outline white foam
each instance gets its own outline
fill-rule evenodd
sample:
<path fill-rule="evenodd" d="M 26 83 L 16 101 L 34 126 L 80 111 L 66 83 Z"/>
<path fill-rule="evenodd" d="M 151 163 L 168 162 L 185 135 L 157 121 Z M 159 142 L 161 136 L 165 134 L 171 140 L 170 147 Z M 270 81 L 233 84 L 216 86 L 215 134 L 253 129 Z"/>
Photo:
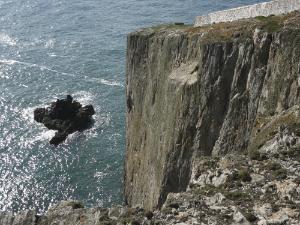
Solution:
<path fill-rule="evenodd" d="M 37 64 L 31 63 L 20 61 L 15 60 L 11 59 L 2 59 L 1 58 L 0 63 L 8 65 L 20 64 L 28 67 L 36 67 L 40 69 L 42 71 L 46 70 L 52 72 L 59 74 L 67 75 L 68 76 L 74 77 L 77 75 L 70 73 L 62 72 L 49 68 L 45 66 L 42 66 Z"/>
<path fill-rule="evenodd" d="M 0 63 L 8 65 L 13 65 L 17 63 L 17 61 L 16 60 L 2 59 L 1 61 L 0 59 Z"/>
<path fill-rule="evenodd" d="M 0 72 L 0 79 L 9 79 L 9 76 L 8 76 L 1 71 Z"/>
<path fill-rule="evenodd" d="M 92 93 L 85 91 L 78 91 L 73 94 L 74 99 L 84 105 L 87 105 L 92 103 L 94 99 L 94 95 Z"/>
<path fill-rule="evenodd" d="M 47 130 L 45 131 L 44 131 L 40 133 L 36 136 L 30 140 L 29 141 L 30 143 L 34 143 L 38 141 L 50 140 L 55 134 L 56 131 L 52 130 Z"/>
<path fill-rule="evenodd" d="M 13 46 L 17 45 L 17 40 L 4 33 L 0 33 L 0 44 L 11 46 Z"/>
<path fill-rule="evenodd" d="M 21 115 L 22 116 L 24 120 L 32 122 L 34 121 L 34 112 L 35 108 L 38 108 L 36 107 L 29 107 L 24 109 L 23 108 Z"/>
<path fill-rule="evenodd" d="M 94 177 L 100 179 L 102 179 L 108 175 L 109 174 L 101 171 L 98 172 L 95 172 Z"/>
<path fill-rule="evenodd" d="M 93 138 L 98 136 L 99 134 L 99 128 L 101 127 L 108 126 L 111 122 L 111 117 L 110 113 L 107 114 L 101 113 L 101 107 L 94 104 L 95 102 L 95 95 L 93 95 L 93 93 L 86 91 L 79 91 L 72 94 L 72 95 L 76 101 L 80 102 L 83 106 L 91 104 L 94 105 L 96 113 L 93 117 L 94 119 L 94 123 L 92 127 L 84 131 L 83 134 L 87 140 L 88 139 Z M 77 136 L 77 132 L 73 134 Z M 71 139 L 74 138 L 71 135 Z"/>
<path fill-rule="evenodd" d="M 11 59 L 2 59 L 1 58 L 0 63 L 8 65 L 20 64 L 23 65 L 30 67 L 42 67 L 36 64 L 25 62 L 15 60 Z"/>
<path fill-rule="evenodd" d="M 49 39 L 49 40 L 45 42 L 45 47 L 48 48 L 53 48 L 55 43 L 55 40 L 53 39 Z"/>
<path fill-rule="evenodd" d="M 110 81 L 103 79 L 101 79 L 100 82 L 105 85 L 114 86 L 118 86 L 122 87 L 125 86 L 121 83 L 116 81 Z"/>

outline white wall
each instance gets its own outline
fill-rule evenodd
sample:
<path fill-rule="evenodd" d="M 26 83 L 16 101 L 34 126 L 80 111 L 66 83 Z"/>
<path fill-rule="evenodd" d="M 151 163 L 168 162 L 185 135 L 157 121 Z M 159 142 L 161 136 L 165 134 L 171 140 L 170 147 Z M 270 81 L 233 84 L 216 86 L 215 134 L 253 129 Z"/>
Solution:
<path fill-rule="evenodd" d="M 300 9 L 300 0 L 273 0 L 275 1 L 268 2 L 252 5 L 221 11 L 209 14 L 206 16 L 201 16 L 197 17 L 194 25 L 195 27 L 215 23 L 232 21 L 245 18 L 249 18 L 259 16 L 268 16 L 273 14 L 276 15 L 282 14 L 294 11 Z"/>

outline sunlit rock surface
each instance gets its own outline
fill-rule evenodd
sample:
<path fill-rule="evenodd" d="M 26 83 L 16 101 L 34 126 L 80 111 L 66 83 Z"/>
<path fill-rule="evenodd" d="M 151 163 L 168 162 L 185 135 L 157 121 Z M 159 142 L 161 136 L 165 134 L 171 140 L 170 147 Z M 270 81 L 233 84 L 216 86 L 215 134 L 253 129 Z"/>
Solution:
<path fill-rule="evenodd" d="M 169 192 L 181 192 L 187 189 L 193 169 L 193 161 L 204 156 L 221 156 L 231 153 L 241 155 L 249 149 L 269 151 L 278 148 L 278 143 L 287 142 L 289 146 L 297 146 L 299 133 L 294 131 L 299 124 L 297 107 L 300 102 L 299 94 L 300 60 L 300 12 L 295 12 L 284 16 L 260 17 L 228 23 L 222 23 L 204 27 L 199 27 L 168 25 L 145 29 L 130 34 L 128 38 L 127 63 L 127 97 L 128 101 L 127 120 L 127 148 L 125 166 L 125 198 L 130 206 L 142 205 L 147 209 L 161 207 Z M 211 180 L 209 184 L 220 186 L 225 182 L 227 175 L 225 170 L 222 175 Z M 202 182 L 208 183 L 207 178 L 213 171 L 201 175 Z M 255 180 L 264 179 L 257 175 L 253 174 Z M 283 131 L 276 135 L 278 129 Z M 295 111 L 290 115 L 290 110 Z"/>

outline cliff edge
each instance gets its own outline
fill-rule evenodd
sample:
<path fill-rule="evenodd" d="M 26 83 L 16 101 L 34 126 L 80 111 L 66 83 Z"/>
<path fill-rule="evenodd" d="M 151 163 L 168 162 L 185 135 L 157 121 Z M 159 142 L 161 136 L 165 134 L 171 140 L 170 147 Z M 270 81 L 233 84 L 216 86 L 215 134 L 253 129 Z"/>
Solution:
<path fill-rule="evenodd" d="M 278 130 L 283 129 L 295 136 L 294 147 L 299 145 L 298 134 L 294 130 L 298 125 L 298 110 L 292 118 L 279 117 L 300 102 L 299 94 L 300 80 L 300 12 L 294 12 L 289 14 L 280 16 L 259 17 L 195 28 L 188 26 L 168 25 L 145 29 L 132 33 L 128 37 L 127 62 L 127 126 L 125 172 L 125 197 L 128 204 L 132 206 L 140 205 L 148 209 L 159 208 L 166 200 L 168 193 L 186 191 L 190 182 L 195 162 L 205 156 L 219 157 L 231 153 L 240 155 L 249 151 L 260 151 L 274 137 Z M 270 123 L 275 127 L 269 128 Z"/>

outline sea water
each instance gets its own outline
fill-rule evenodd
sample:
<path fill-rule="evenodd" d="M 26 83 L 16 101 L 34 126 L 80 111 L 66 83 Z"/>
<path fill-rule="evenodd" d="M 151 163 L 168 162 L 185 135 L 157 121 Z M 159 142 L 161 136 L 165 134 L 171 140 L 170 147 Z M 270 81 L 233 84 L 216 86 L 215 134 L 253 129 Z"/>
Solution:
<path fill-rule="evenodd" d="M 52 204 L 64 199 L 77 199 L 82 201 L 88 206 L 105 206 L 122 203 L 122 182 L 125 146 L 125 69 L 126 35 L 135 29 L 165 23 L 180 22 L 193 23 L 196 16 L 223 9 L 261 2 L 260 0 L 117 0 L 0 0 L 0 210 L 9 210 L 16 211 L 33 208 L 44 211 Z M 75 133 L 69 136 L 66 142 L 57 147 L 49 146 L 49 139 L 55 134 L 33 120 L 33 109 L 45 106 L 55 99 L 64 97 L 68 93 L 83 104 L 93 104 L 96 110 L 95 123 L 92 128 L 81 133 Z"/>

